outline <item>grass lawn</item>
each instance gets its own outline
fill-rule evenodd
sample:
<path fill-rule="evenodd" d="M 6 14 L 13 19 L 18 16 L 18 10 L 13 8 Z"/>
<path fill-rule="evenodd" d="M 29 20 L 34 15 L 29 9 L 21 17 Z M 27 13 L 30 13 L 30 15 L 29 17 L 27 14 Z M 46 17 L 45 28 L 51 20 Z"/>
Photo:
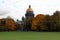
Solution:
<path fill-rule="evenodd" d="M 60 40 L 60 32 L 0 32 L 0 40 Z"/>

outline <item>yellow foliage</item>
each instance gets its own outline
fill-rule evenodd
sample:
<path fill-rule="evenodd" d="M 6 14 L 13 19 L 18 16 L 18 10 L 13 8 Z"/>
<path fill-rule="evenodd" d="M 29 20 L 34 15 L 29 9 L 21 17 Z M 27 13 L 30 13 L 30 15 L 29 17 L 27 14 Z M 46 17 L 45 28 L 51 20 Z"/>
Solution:
<path fill-rule="evenodd" d="M 39 25 L 40 27 L 39 28 L 43 30 L 44 29 L 45 29 L 44 25 L 43 24 L 45 17 L 43 14 L 40 14 L 38 15 L 33 19 L 32 24 L 32 29 L 36 30 Z"/>

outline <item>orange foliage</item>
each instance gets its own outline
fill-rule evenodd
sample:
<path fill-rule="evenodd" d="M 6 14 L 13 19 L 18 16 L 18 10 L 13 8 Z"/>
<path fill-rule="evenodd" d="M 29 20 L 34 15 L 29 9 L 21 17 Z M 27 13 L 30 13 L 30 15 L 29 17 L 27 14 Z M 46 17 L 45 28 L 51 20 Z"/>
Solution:
<path fill-rule="evenodd" d="M 6 22 L 6 24 L 8 28 L 9 29 L 13 31 L 16 27 L 15 28 L 15 24 L 14 20 L 10 19 L 7 19 Z"/>
<path fill-rule="evenodd" d="M 37 15 L 33 20 L 32 23 L 32 29 L 35 30 L 38 28 L 38 25 L 40 29 L 43 30 L 45 26 L 43 24 L 45 16 L 42 14 Z"/>

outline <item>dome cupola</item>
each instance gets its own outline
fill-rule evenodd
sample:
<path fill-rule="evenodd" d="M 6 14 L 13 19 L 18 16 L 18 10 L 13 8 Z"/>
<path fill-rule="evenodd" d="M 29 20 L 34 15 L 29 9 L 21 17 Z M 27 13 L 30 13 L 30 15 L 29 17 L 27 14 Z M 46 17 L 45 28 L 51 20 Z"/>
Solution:
<path fill-rule="evenodd" d="M 31 5 L 29 5 L 29 9 L 28 7 L 27 11 L 33 11 L 33 8 L 32 10 Z"/>

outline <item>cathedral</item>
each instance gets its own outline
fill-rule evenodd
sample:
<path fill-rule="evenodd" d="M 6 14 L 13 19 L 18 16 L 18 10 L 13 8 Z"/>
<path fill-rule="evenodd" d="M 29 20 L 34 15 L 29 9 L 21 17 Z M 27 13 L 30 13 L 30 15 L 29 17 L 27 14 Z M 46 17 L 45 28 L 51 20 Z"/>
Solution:
<path fill-rule="evenodd" d="M 29 5 L 29 7 L 26 12 L 25 17 L 26 18 L 22 17 L 22 22 L 19 23 L 23 26 L 20 26 L 24 28 L 22 29 L 25 31 L 31 31 L 31 23 L 34 17 L 34 13 L 32 7 L 31 9 L 31 5 Z"/>

